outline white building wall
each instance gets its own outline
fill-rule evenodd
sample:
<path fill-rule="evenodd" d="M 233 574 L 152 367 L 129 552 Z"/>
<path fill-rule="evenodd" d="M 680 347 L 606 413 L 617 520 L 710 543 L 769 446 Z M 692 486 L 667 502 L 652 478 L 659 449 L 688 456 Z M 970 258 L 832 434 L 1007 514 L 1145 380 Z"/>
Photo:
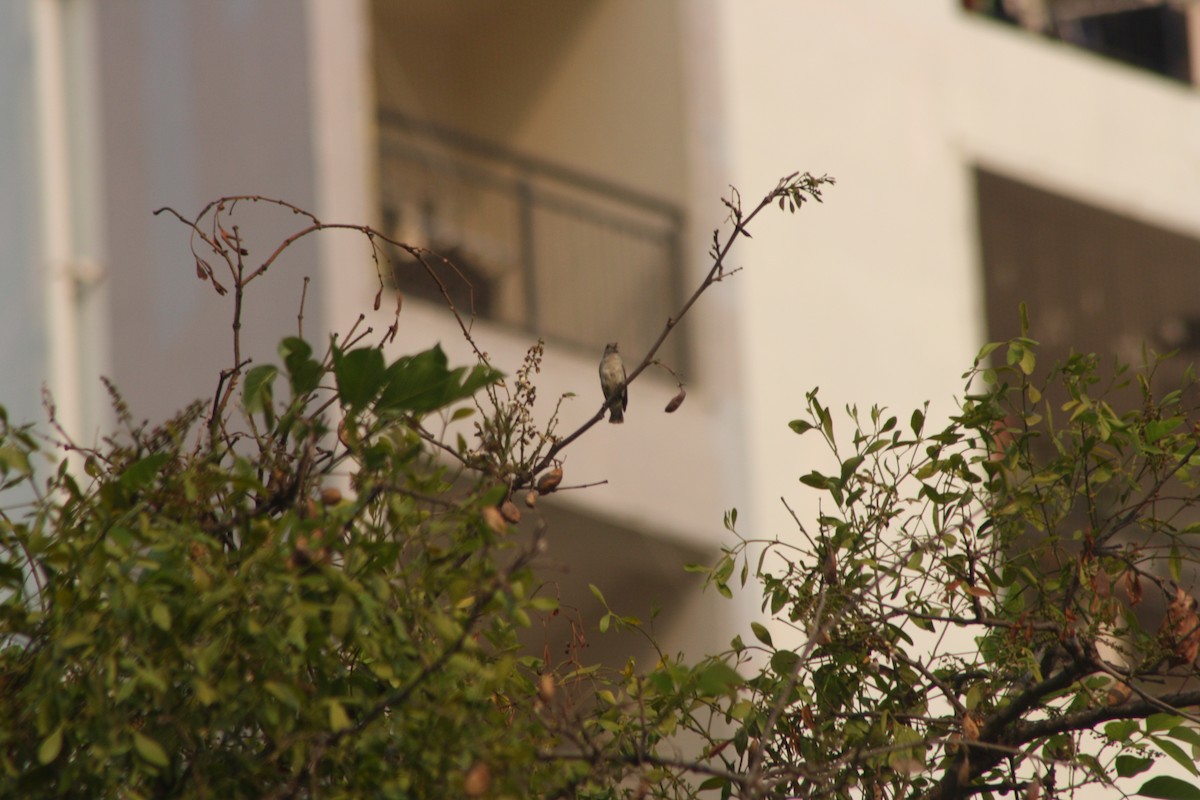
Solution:
<path fill-rule="evenodd" d="M 183 0 L 140 0 L 136 2 L 95 2 L 99 87 L 105 180 L 100 204 L 107 241 L 105 261 L 113 322 L 109 376 L 128 394 L 135 416 L 160 420 L 195 399 L 212 397 L 218 372 L 231 365 L 232 296 L 218 297 L 209 284 L 199 282 L 189 250 L 190 230 L 175 220 L 152 212 L 166 205 L 192 217 L 208 202 L 233 194 L 261 194 L 311 209 L 316 202 L 309 35 L 304 7 L 289 0 L 190 2 Z M 322 296 L 314 244 L 302 243 L 247 291 L 244 334 L 250 357 L 274 360 L 277 341 L 296 332 L 302 275 L 313 276 L 312 298 Z M 255 266 L 297 223 L 292 215 L 243 206 L 241 219 Z M 323 309 L 316 303 L 306 308 L 306 323 L 314 333 L 321 330 Z M 233 279 L 213 262 L 226 288 Z"/>
<path fill-rule="evenodd" d="M 47 347 L 42 297 L 44 290 L 39 262 L 41 250 L 37 232 L 39 228 L 37 177 L 37 112 L 35 90 L 35 53 L 31 4 L 10 2 L 0 4 L 0 92 L 4 113 L 0 113 L 0 221 L 0 309 L 0 405 L 5 407 L 13 424 L 34 418 L 40 411 L 39 385 L 46 379 Z"/>
<path fill-rule="evenodd" d="M 797 482 L 798 475 L 830 465 L 814 437 L 796 438 L 786 424 L 803 413 L 805 391 L 820 385 L 822 402 L 839 414 L 847 402 L 866 410 L 875 402 L 903 415 L 929 398 L 946 414 L 983 336 L 982 305 L 974 258 L 968 172 L 945 127 L 945 92 L 938 75 L 950 67 L 939 54 L 939 44 L 949 33 L 944 4 L 717 2 L 714 28 L 723 47 L 717 93 L 723 142 L 724 182 L 740 188 L 745 205 L 752 205 L 787 172 L 800 169 L 836 177 L 838 184 L 827 189 L 825 205 L 809 204 L 795 216 L 776 210 L 766 213 L 736 252 L 738 304 L 735 320 L 743 369 L 741 391 L 748 493 L 740 525 L 748 535 L 789 537 L 795 526 L 778 498 L 813 499 Z M 815 502 L 802 502 L 801 518 L 815 519 Z M 708 175 L 720 169 L 700 162 L 696 172 Z"/>
<path fill-rule="evenodd" d="M 1200 234 L 1200 101 L 1194 89 L 960 11 L 955 3 L 706 1 L 687 5 L 708 20 L 720 66 L 714 90 L 712 70 L 690 73 L 703 84 L 691 93 L 716 98 L 701 125 L 707 150 L 694 148 L 694 172 L 707 187 L 730 182 L 752 203 L 782 174 L 795 168 L 837 177 L 824 206 L 810 205 L 795 217 L 772 212 L 740 249 L 736 324 L 743 363 L 741 416 L 746 428 L 745 468 L 752 488 L 743 527 L 757 535 L 785 534 L 795 527 L 777 498 L 808 498 L 801 518 L 814 518 L 815 496 L 797 485 L 799 475 L 830 462 L 815 440 L 796 440 L 785 426 L 803 410 L 805 390 L 820 385 L 822 401 L 839 413 L 846 403 L 886 405 L 903 418 L 927 398 L 936 414 L 949 414 L 962 387 L 960 378 L 986 337 L 971 171 L 976 163 L 1126 215 L 1194 235 Z"/>

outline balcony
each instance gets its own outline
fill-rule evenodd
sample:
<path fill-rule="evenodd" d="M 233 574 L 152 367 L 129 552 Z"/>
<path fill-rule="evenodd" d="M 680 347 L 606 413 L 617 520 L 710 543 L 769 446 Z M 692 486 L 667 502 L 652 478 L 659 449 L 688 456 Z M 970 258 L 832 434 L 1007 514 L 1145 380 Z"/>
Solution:
<path fill-rule="evenodd" d="M 684 215 L 677 206 L 613 182 L 396 111 L 384 110 L 379 113 L 380 188 L 383 226 L 397 239 L 435 251 L 450 263 L 437 265 L 457 307 L 597 357 L 606 341 L 619 340 L 630 354 L 649 347 L 682 296 L 680 243 Z M 397 252 L 392 277 L 405 296 L 440 301 L 439 289 L 410 258 Z M 673 335 L 658 355 L 676 368 L 684 367 L 683 339 Z"/>

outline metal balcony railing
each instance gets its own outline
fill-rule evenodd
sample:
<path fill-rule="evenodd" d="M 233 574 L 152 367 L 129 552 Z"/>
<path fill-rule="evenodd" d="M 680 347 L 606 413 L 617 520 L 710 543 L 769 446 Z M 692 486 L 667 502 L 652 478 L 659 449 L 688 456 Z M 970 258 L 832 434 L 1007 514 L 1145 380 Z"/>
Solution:
<path fill-rule="evenodd" d="M 398 111 L 384 109 L 379 116 L 382 218 L 387 231 L 406 243 L 425 246 L 445 257 L 455 268 L 445 267 L 443 278 L 459 308 L 472 309 L 477 316 L 519 327 L 550 341 L 577 346 L 598 355 L 607 341 L 617 340 L 630 355 L 648 347 L 682 299 L 680 241 L 684 215 L 677 206 L 613 182 L 558 165 Z M 412 265 L 397 257 L 394 278 L 408 296 L 440 299 L 436 285 Z M 677 334 L 669 340 L 659 355 L 676 367 L 683 367 L 684 347 Z"/>

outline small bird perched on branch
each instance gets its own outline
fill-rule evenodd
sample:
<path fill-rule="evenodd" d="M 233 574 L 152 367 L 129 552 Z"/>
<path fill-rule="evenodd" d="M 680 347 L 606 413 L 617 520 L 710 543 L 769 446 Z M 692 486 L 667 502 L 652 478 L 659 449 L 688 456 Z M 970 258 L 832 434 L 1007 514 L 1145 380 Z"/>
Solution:
<path fill-rule="evenodd" d="M 615 424 L 623 423 L 623 413 L 628 405 L 628 393 L 626 385 L 626 371 L 618 349 L 617 342 L 607 344 L 599 366 L 599 374 L 603 393 L 606 402 L 612 401 L 615 396 L 620 396 L 620 402 L 614 402 L 609 406 L 610 412 L 609 422 Z"/>

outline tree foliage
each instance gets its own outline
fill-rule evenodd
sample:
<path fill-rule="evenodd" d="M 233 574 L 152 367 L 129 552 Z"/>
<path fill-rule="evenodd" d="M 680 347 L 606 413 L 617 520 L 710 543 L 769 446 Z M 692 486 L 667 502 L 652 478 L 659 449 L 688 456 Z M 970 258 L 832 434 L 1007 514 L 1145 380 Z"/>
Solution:
<path fill-rule="evenodd" d="M 1147 780 L 1160 753 L 1197 776 L 1200 624 L 1193 592 L 1200 512 L 1196 470 L 1200 463 L 1200 421 L 1188 403 L 1196 397 L 1194 377 L 1160 395 L 1153 390 L 1156 357 L 1140 372 L 1119 368 L 1115 379 L 1104 379 L 1096 356 L 1077 354 L 1036 378 L 1036 342 L 1026 336 L 985 347 L 969 373 L 958 413 L 946 425 L 932 427 L 921 408 L 904 419 L 879 408 L 847 408 L 848 439 L 835 435 L 835 415 L 810 391 L 805 416 L 790 423 L 795 434 L 820 437 L 834 468 L 810 471 L 798 480 L 820 496 L 820 514 L 810 523 L 796 517 L 797 538 L 756 542 L 740 539 L 709 576 L 721 588 L 739 568 L 743 585 L 752 572 L 762 583 L 765 611 L 777 625 L 753 624 L 754 644 L 734 643 L 739 660 L 760 651 L 769 665 L 749 680 L 723 788 L 736 795 L 853 798 L 1071 797 L 1084 785 L 1117 785 L 1148 797 L 1195 798 L 1193 784 L 1164 774 Z M 1111 402 L 1135 389 L 1133 407 L 1119 412 Z M 773 643 L 780 630 L 793 632 L 785 645 Z"/>
<path fill-rule="evenodd" d="M 1200 456 L 1191 382 L 1160 394 L 1151 357 L 1146 368 L 1102 380 L 1095 356 L 1078 355 L 1040 374 L 1032 338 L 987 346 L 967 375 L 958 411 L 946 423 L 874 407 L 834 416 L 813 389 L 791 431 L 822 443 L 829 462 L 798 477 L 820 504 L 816 516 L 794 513 L 795 532 L 778 540 L 742 536 L 730 511 L 731 542 L 714 565 L 693 566 L 719 594 L 761 590 L 763 614 L 723 652 L 697 658 L 658 651 L 656 661 L 613 668 L 587 662 L 579 641 L 557 660 L 522 643 L 522 632 L 565 612 L 540 573 L 546 539 L 539 498 L 564 489 L 566 448 L 604 417 L 604 406 L 574 432 L 558 431 L 558 405 L 540 425 L 534 413 L 543 348 L 536 343 L 509 376 L 493 365 L 445 288 L 449 264 L 365 226 L 327 224 L 282 201 L 245 197 L 219 200 L 188 220 L 197 275 L 233 303 L 232 356 L 211 397 L 157 426 L 137 422 L 111 386 L 119 430 L 95 447 L 0 420 L 0 795 L 36 797 L 701 797 L 920 800 L 984 797 L 1067 798 L 1086 785 L 1115 783 L 1149 797 L 1195 798 L 1192 785 L 1153 771 L 1161 757 L 1196 775 L 1199 625 L 1193 590 L 1198 501 L 1193 474 Z M 452 368 L 441 347 L 391 358 L 384 349 L 397 332 L 355 328 L 320 344 L 305 339 L 302 315 L 269 364 L 250 361 L 239 338 L 249 290 L 300 238 L 342 228 L 364 235 L 377 266 L 397 247 L 425 268 L 476 354 L 476 363 Z M 775 204 L 795 210 L 830 181 L 805 175 L 788 176 L 750 210 L 731 196 L 727 232 L 713 235 L 712 267 L 630 376 L 634 382 L 700 295 L 731 275 L 725 259 L 759 213 Z M 299 215 L 303 225 L 254 264 L 234 214 L 249 203 Z M 592 587 L 604 609 L 599 632 L 642 627 Z"/>

